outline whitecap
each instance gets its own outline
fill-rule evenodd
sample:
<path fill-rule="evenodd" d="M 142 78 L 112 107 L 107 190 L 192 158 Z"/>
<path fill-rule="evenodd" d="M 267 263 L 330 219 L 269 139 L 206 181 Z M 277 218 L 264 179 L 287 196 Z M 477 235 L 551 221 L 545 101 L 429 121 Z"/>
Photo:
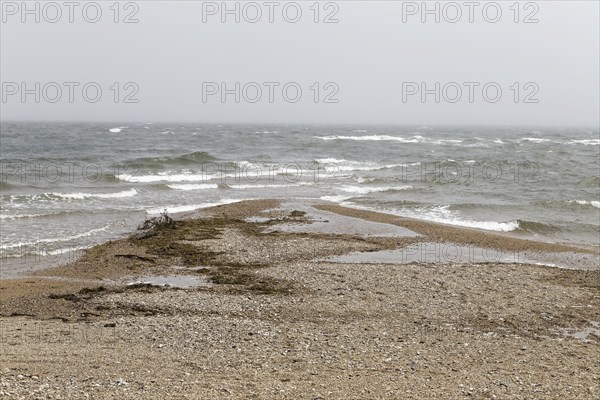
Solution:
<path fill-rule="evenodd" d="M 392 213 L 399 215 L 449 225 L 493 231 L 508 232 L 513 231 L 519 228 L 519 224 L 518 221 L 501 222 L 493 221 L 479 221 L 464 219 L 449 210 L 450 205 L 442 205 L 444 206 L 426 207 L 419 208 L 415 211 L 404 210 Z"/>
<path fill-rule="evenodd" d="M 340 171 L 369 171 L 393 168 L 403 164 L 395 164 L 383 165 L 375 162 L 369 161 L 354 161 L 342 159 L 328 158 L 323 159 L 316 159 L 315 161 L 321 164 L 325 164 L 326 169 L 333 172 Z"/>
<path fill-rule="evenodd" d="M 567 144 L 573 144 L 590 145 L 600 145 L 600 139 L 583 139 L 579 140 L 572 140 L 566 143 Z"/>
<path fill-rule="evenodd" d="M 111 128 L 108 130 L 112 133 L 118 133 L 122 131 L 123 129 L 127 129 L 129 127 L 122 126 L 120 127 Z"/>
<path fill-rule="evenodd" d="M 331 195 L 329 196 L 322 196 L 321 195 L 320 200 L 332 202 L 342 204 L 344 203 L 344 201 L 352 197 L 353 196 L 337 195 Z"/>
<path fill-rule="evenodd" d="M 334 135 L 329 136 L 315 136 L 315 138 L 322 140 L 343 140 L 366 141 L 396 141 L 402 143 L 424 143 L 437 145 L 448 144 L 457 144 L 462 143 L 463 139 L 446 139 L 426 138 L 420 135 L 414 135 L 408 138 L 386 135 L 372 135 L 354 136 Z"/>
<path fill-rule="evenodd" d="M 161 181 L 170 182 L 194 182 L 210 180 L 216 176 L 212 174 L 172 174 L 168 173 L 163 173 L 146 175 L 134 176 L 130 175 L 122 174 L 116 176 L 119 180 L 128 182 L 133 183 L 142 183 L 163 182 Z"/>
<path fill-rule="evenodd" d="M 104 199 L 113 198 L 121 198 L 132 197 L 136 195 L 137 191 L 133 188 L 129 190 L 111 193 L 56 193 L 54 192 L 49 195 L 71 200 L 82 200 L 88 198 L 100 198 Z"/>
<path fill-rule="evenodd" d="M 271 188 L 280 188 L 297 187 L 301 186 L 314 185 L 314 183 L 310 182 L 298 182 L 300 183 L 282 184 L 247 184 L 229 185 L 230 188 L 235 189 L 241 190 L 248 189 Z"/>
<path fill-rule="evenodd" d="M 548 142 L 552 141 L 549 139 L 538 138 L 525 137 L 521 139 L 520 138 L 519 142 L 525 141 L 535 143 L 541 143 Z"/>
<path fill-rule="evenodd" d="M 600 208 L 600 201 L 595 201 L 577 200 L 570 200 L 566 202 L 569 203 L 575 203 L 581 205 L 589 205 L 598 208 Z"/>
<path fill-rule="evenodd" d="M 342 191 L 350 193 L 361 194 L 365 194 L 379 192 L 396 191 L 400 191 L 412 189 L 412 186 L 408 185 L 403 186 L 393 186 L 379 187 L 357 186 L 344 186 L 340 188 Z"/>
<path fill-rule="evenodd" d="M 171 184 L 166 186 L 170 188 L 176 190 L 188 191 L 195 190 L 197 190 L 218 189 L 218 184 Z"/>
<path fill-rule="evenodd" d="M 157 215 L 161 214 L 166 211 L 168 213 L 177 213 L 193 211 L 199 209 L 212 207 L 216 206 L 241 202 L 249 199 L 223 199 L 217 202 L 204 203 L 192 205 L 174 205 L 170 206 L 147 209 L 145 210 L 147 214 L 152 215 Z"/>
<path fill-rule="evenodd" d="M 0 214 L 0 220 L 7 220 L 22 219 L 37 218 L 57 215 L 60 213 L 47 213 L 45 214 L 16 214 L 10 215 L 4 214 Z"/>

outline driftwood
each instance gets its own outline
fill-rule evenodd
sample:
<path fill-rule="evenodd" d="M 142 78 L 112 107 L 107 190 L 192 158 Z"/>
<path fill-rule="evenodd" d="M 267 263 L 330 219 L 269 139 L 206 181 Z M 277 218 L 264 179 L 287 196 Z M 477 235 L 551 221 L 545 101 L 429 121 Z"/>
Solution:
<path fill-rule="evenodd" d="M 175 228 L 176 224 L 174 220 L 169 216 L 165 210 L 159 217 L 150 218 L 145 221 L 138 228 L 138 230 L 149 230 L 157 228 L 164 228 L 162 227 L 171 228 Z"/>

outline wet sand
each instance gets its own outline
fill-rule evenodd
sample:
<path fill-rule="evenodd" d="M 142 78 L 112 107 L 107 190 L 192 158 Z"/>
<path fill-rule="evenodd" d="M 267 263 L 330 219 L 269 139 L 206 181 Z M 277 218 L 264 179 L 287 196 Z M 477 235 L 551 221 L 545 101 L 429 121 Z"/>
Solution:
<path fill-rule="evenodd" d="M 89 249 L 76 261 L 50 269 L 28 271 L 26 277 L 0 280 L 0 398 L 266 398 L 302 399 L 361 398 L 479 398 L 594 399 L 600 397 L 600 331 L 600 273 L 595 250 L 544 243 L 341 207 L 333 204 L 282 203 L 276 200 L 258 200 L 215 207 L 184 215 L 174 228 L 162 226 L 129 239 L 117 240 Z M 494 250 L 484 259 L 457 258 L 455 251 L 463 248 Z M 566 267 L 560 268 L 531 264 L 537 262 Z"/>

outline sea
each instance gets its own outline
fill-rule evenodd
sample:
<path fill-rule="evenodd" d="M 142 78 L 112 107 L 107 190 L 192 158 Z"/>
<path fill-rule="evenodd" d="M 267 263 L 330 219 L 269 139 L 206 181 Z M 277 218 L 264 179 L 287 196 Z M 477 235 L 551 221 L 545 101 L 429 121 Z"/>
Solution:
<path fill-rule="evenodd" d="M 249 199 L 275 198 L 326 201 L 440 223 L 490 231 L 517 237 L 596 248 L 600 247 L 600 136 L 598 128 L 536 128 L 528 127 L 281 125 L 142 123 L 76 123 L 2 122 L 0 128 L 0 185 L 1 261 L 60 257 L 128 234 L 145 220 L 165 212 L 172 214 Z"/>

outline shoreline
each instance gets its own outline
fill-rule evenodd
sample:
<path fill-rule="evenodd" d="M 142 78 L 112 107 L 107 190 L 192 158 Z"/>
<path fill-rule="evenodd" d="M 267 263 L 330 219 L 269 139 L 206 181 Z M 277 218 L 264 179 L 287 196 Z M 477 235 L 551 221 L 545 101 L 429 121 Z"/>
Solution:
<path fill-rule="evenodd" d="M 0 319 L 3 365 L 0 374 L 0 391 L 18 396 L 90 396 L 94 398 L 168 398 L 189 396 L 207 398 L 346 398 L 351 392 L 362 398 L 553 398 L 558 397 L 592 399 L 600 393 L 600 369 L 594 361 L 600 357 L 600 268 L 565 269 L 497 259 L 505 253 L 550 254 L 552 258 L 582 266 L 596 260 L 597 252 L 560 245 L 532 241 L 333 205 L 275 200 L 254 200 L 208 208 L 181 216 L 173 226 L 162 226 L 93 247 L 69 264 L 34 272 L 27 277 L 0 281 Z M 491 260 L 462 261 L 447 251 L 465 248 L 496 250 Z"/>
<path fill-rule="evenodd" d="M 443 232 L 443 240 L 457 243 L 472 245 L 487 241 L 480 239 L 476 240 L 472 239 L 478 235 L 488 239 L 486 245 L 496 250 L 503 251 L 523 251 L 528 249 L 545 252 L 567 252 L 600 255 L 600 248 L 582 245 L 575 245 L 567 243 L 540 241 L 533 238 L 519 237 L 509 232 L 500 232 L 441 223 L 427 220 L 401 216 L 363 207 L 343 205 L 331 202 L 314 199 L 302 199 L 301 203 L 314 205 L 316 209 L 334 212 L 343 216 L 348 216 L 369 221 L 396 225 L 404 227 L 415 227 L 420 232 L 428 233 L 434 231 Z M 0 281 L 25 277 L 24 272 L 28 271 L 36 272 L 54 268 L 74 262 L 89 249 L 106 243 L 126 239 L 134 232 L 91 246 L 87 248 L 60 254 L 57 262 L 55 256 L 34 255 L 23 257 L 2 259 L 3 268 L 0 272 Z M 190 211 L 185 211 L 169 214 L 173 219 L 178 220 L 201 216 L 204 210 L 210 211 L 230 204 L 234 205 L 257 201 L 265 201 L 265 199 L 252 199 L 217 205 Z M 546 262 L 539 262 L 538 264 L 550 267 L 577 269 L 580 267 L 572 264 L 568 266 Z M 284 198 L 271 200 L 283 203 L 290 203 L 289 199 Z M 465 233 L 471 240 L 458 239 L 461 233 Z M 513 255 L 513 258 L 520 262 L 518 256 Z M 32 264 L 31 259 L 35 260 Z"/>

